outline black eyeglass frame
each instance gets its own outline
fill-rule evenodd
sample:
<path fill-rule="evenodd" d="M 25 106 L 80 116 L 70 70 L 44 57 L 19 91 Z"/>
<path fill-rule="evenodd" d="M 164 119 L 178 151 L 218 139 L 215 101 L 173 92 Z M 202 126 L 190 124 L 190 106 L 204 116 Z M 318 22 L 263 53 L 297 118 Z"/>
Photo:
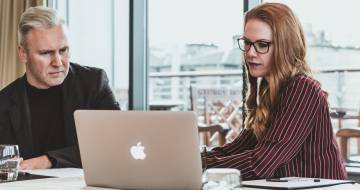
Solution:
<path fill-rule="evenodd" d="M 238 38 L 237 41 L 238 44 L 238 48 L 244 52 L 248 52 L 251 48 L 251 46 L 253 46 L 256 52 L 260 54 L 265 54 L 269 52 L 270 46 L 274 43 L 270 41 L 260 40 L 253 42 L 250 41 L 250 40 L 243 38 Z M 263 43 L 267 45 L 267 47 L 266 51 L 263 52 L 258 50 L 257 45 L 254 45 L 259 43 Z M 245 48 L 245 42 L 246 42 L 250 44 L 248 48 Z M 240 41 L 243 41 L 243 49 L 241 44 L 242 42 Z"/>

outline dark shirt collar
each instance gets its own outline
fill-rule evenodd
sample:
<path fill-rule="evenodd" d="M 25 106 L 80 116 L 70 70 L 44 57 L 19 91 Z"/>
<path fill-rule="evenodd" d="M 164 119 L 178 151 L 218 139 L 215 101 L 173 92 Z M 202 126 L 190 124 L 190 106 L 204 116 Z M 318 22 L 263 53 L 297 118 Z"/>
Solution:
<path fill-rule="evenodd" d="M 46 93 L 59 90 L 60 88 L 61 90 L 61 88 L 63 84 L 62 84 L 48 88 L 49 89 L 40 89 L 31 85 L 28 81 L 25 75 L 24 79 L 25 77 L 25 84 L 28 94 L 29 92 L 36 93 Z"/>

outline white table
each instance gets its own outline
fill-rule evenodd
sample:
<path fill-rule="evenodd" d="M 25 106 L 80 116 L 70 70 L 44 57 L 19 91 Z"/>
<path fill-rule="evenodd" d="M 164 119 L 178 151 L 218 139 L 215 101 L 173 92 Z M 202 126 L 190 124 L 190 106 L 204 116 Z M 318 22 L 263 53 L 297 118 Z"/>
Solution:
<path fill-rule="evenodd" d="M 25 189 L 28 190 L 86 190 L 111 190 L 107 188 L 87 187 L 84 180 L 84 175 L 82 169 L 72 168 L 64 168 L 60 169 L 55 169 L 35 170 L 31 170 L 25 171 L 29 173 L 41 175 L 53 176 L 57 178 L 50 178 L 31 180 L 19 181 L 15 182 L 3 183 L 0 184 L 0 189 L 15 190 Z"/>
<path fill-rule="evenodd" d="M 83 173 L 83 169 L 68 168 L 58 169 L 34 170 L 26 171 L 33 174 L 53 176 L 58 178 L 50 178 L 31 180 L 22 181 L 5 183 L 0 184 L 0 189 L 13 190 L 20 190 L 24 189 L 29 190 L 112 190 L 109 188 L 87 187 L 84 180 Z M 324 190 L 336 190 L 340 189 L 353 190 L 360 190 L 360 184 L 344 184 L 330 187 L 322 188 L 317 188 Z M 256 190 L 253 188 L 244 188 L 244 190 Z"/>

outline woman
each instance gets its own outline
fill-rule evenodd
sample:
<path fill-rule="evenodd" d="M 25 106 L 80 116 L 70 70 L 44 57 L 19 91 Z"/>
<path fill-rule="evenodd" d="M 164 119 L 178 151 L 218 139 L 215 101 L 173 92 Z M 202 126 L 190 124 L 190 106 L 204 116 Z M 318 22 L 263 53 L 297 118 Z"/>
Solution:
<path fill-rule="evenodd" d="M 248 81 L 248 92 L 245 105 L 246 111 L 245 129 L 241 133 L 233 142 L 216 148 L 209 152 L 201 154 L 204 168 L 239 168 L 244 179 L 251 179 L 294 176 L 336 179 L 346 179 L 347 177 L 332 129 L 330 119 L 326 93 L 322 91 L 319 82 L 310 77 L 311 73 L 305 60 L 306 54 L 306 48 L 303 30 L 298 20 L 292 11 L 285 5 L 277 3 L 266 3 L 258 6 L 248 12 L 245 17 L 244 36 L 238 40 L 240 49 L 244 51 L 244 57 L 246 65 L 246 74 Z"/>

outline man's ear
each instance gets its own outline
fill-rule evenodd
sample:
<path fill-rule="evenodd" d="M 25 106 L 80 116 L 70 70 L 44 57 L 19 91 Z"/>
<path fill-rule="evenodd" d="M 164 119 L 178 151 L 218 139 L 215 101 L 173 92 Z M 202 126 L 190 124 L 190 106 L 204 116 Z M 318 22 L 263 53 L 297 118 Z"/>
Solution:
<path fill-rule="evenodd" d="M 22 45 L 18 45 L 17 49 L 18 55 L 20 62 L 20 63 L 25 64 L 28 62 L 28 56 L 27 51 Z"/>

